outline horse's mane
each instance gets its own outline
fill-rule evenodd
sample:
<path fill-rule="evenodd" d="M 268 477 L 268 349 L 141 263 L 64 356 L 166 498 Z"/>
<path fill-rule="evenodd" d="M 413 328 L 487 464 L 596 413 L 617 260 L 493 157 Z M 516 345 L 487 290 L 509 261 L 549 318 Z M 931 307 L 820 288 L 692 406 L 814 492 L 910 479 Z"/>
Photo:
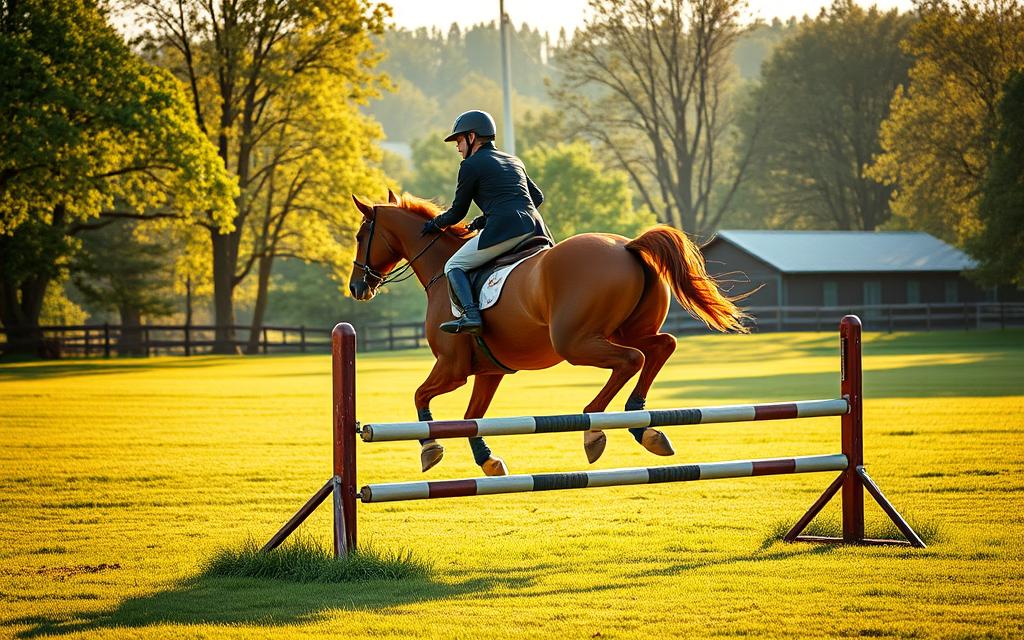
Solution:
<path fill-rule="evenodd" d="M 414 196 L 408 193 L 403 193 L 398 199 L 397 206 L 402 209 L 420 215 L 425 220 L 429 220 L 435 218 L 443 211 L 435 202 Z M 460 223 L 446 227 L 447 231 L 460 238 L 465 238 L 474 234 L 476 232 L 469 230 L 464 224 Z"/>

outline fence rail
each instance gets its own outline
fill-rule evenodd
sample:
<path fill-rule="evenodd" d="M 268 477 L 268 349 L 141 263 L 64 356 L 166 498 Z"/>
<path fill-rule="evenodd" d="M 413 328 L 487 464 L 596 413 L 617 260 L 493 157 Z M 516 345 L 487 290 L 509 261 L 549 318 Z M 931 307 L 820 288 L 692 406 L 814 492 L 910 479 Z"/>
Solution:
<path fill-rule="evenodd" d="M 879 331 L 960 329 L 965 330 L 1024 327 L 1024 303 L 961 303 L 955 304 L 881 305 L 842 307 L 752 307 L 747 310 L 756 320 L 750 326 L 757 332 L 790 331 L 821 331 L 833 329 L 837 319 L 849 314 L 860 315 L 866 330 Z M 125 328 L 119 325 L 103 325 L 47 326 L 39 328 L 49 355 L 96 356 L 109 357 L 114 354 L 151 355 L 191 355 L 209 352 L 214 344 L 215 325 L 145 325 L 135 328 Z M 291 353 L 326 352 L 330 350 L 330 329 L 268 325 L 261 329 L 257 342 L 260 353 Z M 360 351 L 376 351 L 420 348 L 426 345 L 424 322 L 366 324 L 358 329 Z M 705 326 L 679 309 L 672 309 L 662 331 L 678 335 L 707 332 Z M 9 329 L 0 328 L 0 352 L 5 348 Z M 236 335 L 248 337 L 250 326 L 234 326 Z M 236 339 L 233 344 L 244 349 L 249 343 L 249 339 Z"/>

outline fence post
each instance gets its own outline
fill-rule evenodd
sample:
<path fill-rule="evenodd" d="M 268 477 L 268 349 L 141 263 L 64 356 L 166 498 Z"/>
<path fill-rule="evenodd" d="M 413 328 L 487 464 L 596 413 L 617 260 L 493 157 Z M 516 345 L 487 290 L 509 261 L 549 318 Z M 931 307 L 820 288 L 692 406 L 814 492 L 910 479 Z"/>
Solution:
<path fill-rule="evenodd" d="M 300 350 L 302 353 L 306 353 L 306 339 L 305 326 L 301 324 L 300 329 Z"/>
<path fill-rule="evenodd" d="M 84 357 L 88 357 L 90 352 L 90 327 L 86 325 L 84 328 L 84 334 L 83 338 L 84 340 L 83 349 L 83 353 Z"/>
<path fill-rule="evenodd" d="M 999 308 L 1000 322 L 1001 330 L 1005 330 L 1005 303 L 999 303 Z"/>
<path fill-rule="evenodd" d="M 931 304 L 925 305 L 926 314 L 926 331 L 931 331 Z"/>
<path fill-rule="evenodd" d="M 349 323 L 339 323 L 332 332 L 333 390 L 333 447 L 334 541 L 335 557 L 344 557 L 357 548 L 356 485 L 356 388 L 355 361 L 357 337 L 354 328 Z"/>
<path fill-rule="evenodd" d="M 143 338 L 145 346 L 145 355 L 147 358 L 150 357 L 150 342 L 149 329 L 148 325 L 143 325 Z"/>
<path fill-rule="evenodd" d="M 267 329 L 264 325 L 262 328 L 262 352 L 265 356 L 268 352 L 268 344 Z"/>
<path fill-rule="evenodd" d="M 890 335 L 893 331 L 894 324 L 893 323 L 893 310 L 891 306 L 887 307 L 888 323 L 888 332 Z"/>
<path fill-rule="evenodd" d="M 964 330 L 967 331 L 969 330 L 969 308 L 968 303 L 964 302 L 963 305 L 963 310 Z"/>
<path fill-rule="evenodd" d="M 858 471 L 863 465 L 863 415 L 862 400 L 861 323 L 856 316 L 847 316 L 842 319 L 840 326 L 841 358 L 841 395 L 849 402 L 849 411 L 841 417 L 842 443 L 842 452 L 847 456 L 848 464 L 842 488 L 842 524 L 844 541 L 851 542 L 864 540 L 864 487 L 859 478 Z"/>
<path fill-rule="evenodd" d="M 184 324 L 184 352 L 185 356 L 191 356 L 191 329 L 189 324 Z"/>
<path fill-rule="evenodd" d="M 394 345 L 394 327 L 393 323 L 389 321 L 388 328 L 388 350 L 392 352 L 395 348 Z"/>
<path fill-rule="evenodd" d="M 777 331 L 782 332 L 783 330 L 783 311 L 781 306 L 776 308 L 777 318 Z"/>
<path fill-rule="evenodd" d="M 109 323 L 105 322 L 104 325 L 104 357 L 109 359 L 110 355 L 110 330 Z"/>

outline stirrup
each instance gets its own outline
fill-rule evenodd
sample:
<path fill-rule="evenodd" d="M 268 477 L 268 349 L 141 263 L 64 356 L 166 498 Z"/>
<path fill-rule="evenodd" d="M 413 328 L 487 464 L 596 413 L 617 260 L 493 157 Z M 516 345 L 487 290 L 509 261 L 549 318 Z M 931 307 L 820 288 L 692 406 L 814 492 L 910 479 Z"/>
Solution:
<path fill-rule="evenodd" d="M 472 335 L 480 335 L 483 331 L 483 324 L 478 311 L 474 314 L 478 318 L 475 320 L 469 318 L 470 312 L 464 311 L 462 316 L 454 320 L 442 323 L 439 328 L 444 332 L 453 334 L 466 333 Z"/>

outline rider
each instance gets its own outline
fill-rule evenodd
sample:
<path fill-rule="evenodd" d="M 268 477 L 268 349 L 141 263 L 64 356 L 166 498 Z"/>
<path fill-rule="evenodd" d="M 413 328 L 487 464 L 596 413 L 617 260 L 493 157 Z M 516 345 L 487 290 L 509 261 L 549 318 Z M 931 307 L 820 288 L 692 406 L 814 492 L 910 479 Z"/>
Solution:
<path fill-rule="evenodd" d="M 478 335 L 482 332 L 482 318 L 466 272 L 499 257 L 527 238 L 537 235 L 551 237 L 537 209 L 543 203 L 543 194 L 527 174 L 519 158 L 497 150 L 493 142 L 497 130 L 493 118 L 485 111 L 471 110 L 458 115 L 451 132 L 443 141 L 455 142 L 462 159 L 454 201 L 449 209 L 424 225 L 423 234 L 434 233 L 459 222 L 467 215 L 471 201 L 475 201 L 484 214 L 472 222 L 470 228 L 483 228 L 482 232 L 472 238 L 449 259 L 444 267 L 451 291 L 463 308 L 463 315 L 456 320 L 443 323 L 439 328 L 449 333 L 467 333 Z"/>

